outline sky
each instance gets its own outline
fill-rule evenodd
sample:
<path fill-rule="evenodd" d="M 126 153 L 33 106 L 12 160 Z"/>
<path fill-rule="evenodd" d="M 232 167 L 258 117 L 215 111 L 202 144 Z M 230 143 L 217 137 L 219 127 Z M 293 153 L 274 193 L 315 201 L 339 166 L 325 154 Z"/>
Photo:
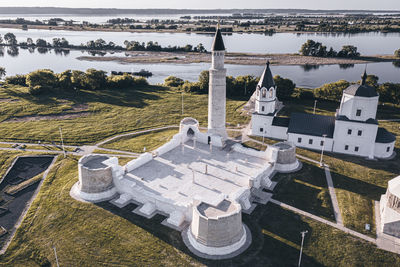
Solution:
<path fill-rule="evenodd" d="M 314 0 L 225 0 L 172 0 L 112 0 L 66 0 L 62 1 L 56 0 L 0 0 L 0 7 L 11 6 L 42 6 L 71 7 L 80 8 L 84 7 L 99 8 L 160 8 L 183 9 L 204 9 L 227 8 L 249 8 L 253 9 L 262 8 L 294 8 L 317 9 L 349 9 L 400 10 L 400 0 Z"/>

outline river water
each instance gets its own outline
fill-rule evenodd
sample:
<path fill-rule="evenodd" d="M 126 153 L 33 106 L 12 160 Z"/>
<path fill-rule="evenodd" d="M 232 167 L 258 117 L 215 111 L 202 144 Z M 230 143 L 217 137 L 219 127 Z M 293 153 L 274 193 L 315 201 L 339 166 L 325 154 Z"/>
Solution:
<path fill-rule="evenodd" d="M 309 33 L 305 34 L 289 33 L 279 33 L 271 35 L 257 34 L 245 34 L 235 33 L 228 35 L 224 35 L 225 44 L 228 52 L 259 53 L 297 53 L 303 43 L 310 39 L 320 42 L 328 47 L 332 47 L 336 50 L 340 50 L 343 45 L 353 45 L 357 47 L 359 52 L 364 55 L 388 54 L 393 55 L 394 51 L 400 48 L 400 33 L 385 33 L 371 32 L 369 33 L 350 34 L 330 33 Z M 213 34 L 178 33 L 138 32 L 133 33 L 127 32 L 105 32 L 83 31 L 41 30 L 31 29 L 27 31 L 20 29 L 8 29 L 4 28 L 0 30 L 0 36 L 10 32 L 14 33 L 17 37 L 18 41 L 25 41 L 29 37 L 35 40 L 41 38 L 51 42 L 53 38 L 59 38 L 64 37 L 72 44 L 77 45 L 101 38 L 108 42 L 111 41 L 122 46 L 125 40 L 142 42 L 155 41 L 164 46 L 184 46 L 188 43 L 196 47 L 200 42 L 209 50 L 213 40 Z"/>
<path fill-rule="evenodd" d="M 151 84 L 162 83 L 165 78 L 171 75 L 179 77 L 185 80 L 196 81 L 200 72 L 209 69 L 210 63 L 176 64 L 144 64 L 136 63 L 122 64 L 115 62 L 95 62 L 77 60 L 76 58 L 83 55 L 87 56 L 87 52 L 76 51 L 72 51 L 68 54 L 57 54 L 53 49 L 44 54 L 39 53 L 37 50 L 31 54 L 28 50 L 19 49 L 17 53 L 13 53 L 5 48 L 2 56 L 0 50 L 0 66 L 5 67 L 8 75 L 25 74 L 37 69 L 50 69 L 56 72 L 61 72 L 68 69 L 85 70 L 89 68 L 94 68 L 104 70 L 108 72 L 113 71 L 137 71 L 144 69 L 152 72 L 153 76 L 148 79 Z M 325 83 L 332 82 L 342 79 L 350 81 L 357 81 L 364 70 L 365 64 L 359 64 L 344 68 L 337 65 L 321 65 L 311 69 L 307 69 L 301 66 L 272 66 L 272 70 L 273 74 L 292 79 L 298 86 L 310 88 L 318 87 Z M 379 82 L 395 82 L 400 83 L 400 68 L 395 67 L 390 61 L 383 63 L 374 63 L 368 64 L 368 73 L 377 75 L 380 79 Z M 263 70 L 263 66 L 241 65 L 232 65 L 228 64 L 226 67 L 229 75 L 235 76 L 244 75 L 249 75 L 260 76 Z M 117 53 L 117 55 L 123 56 L 125 53 Z"/>

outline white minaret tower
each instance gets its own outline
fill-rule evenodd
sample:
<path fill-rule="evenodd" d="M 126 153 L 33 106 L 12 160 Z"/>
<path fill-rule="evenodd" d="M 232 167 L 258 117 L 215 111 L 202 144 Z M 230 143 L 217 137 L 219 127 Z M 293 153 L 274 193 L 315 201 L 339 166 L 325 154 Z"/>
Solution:
<path fill-rule="evenodd" d="M 225 125 L 226 123 L 226 70 L 224 67 L 224 62 L 225 48 L 220 29 L 218 24 L 217 31 L 215 37 L 212 48 L 212 63 L 211 67 L 209 71 L 209 91 L 208 114 L 208 133 L 218 135 L 227 140 L 227 134 Z"/>

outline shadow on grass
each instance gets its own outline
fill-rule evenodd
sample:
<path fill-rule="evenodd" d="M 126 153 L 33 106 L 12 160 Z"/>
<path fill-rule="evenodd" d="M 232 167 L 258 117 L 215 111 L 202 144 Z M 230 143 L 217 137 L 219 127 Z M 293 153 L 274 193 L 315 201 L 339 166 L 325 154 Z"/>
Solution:
<path fill-rule="evenodd" d="M 43 94 L 38 96 L 33 96 L 26 91 L 19 90 L 15 90 L 8 88 L 4 88 L 4 90 L 9 96 L 17 97 L 36 104 L 45 105 L 57 105 L 59 100 L 68 100 L 76 104 L 88 103 L 93 102 L 97 102 L 119 106 L 141 108 L 146 106 L 145 100 L 156 100 L 161 98 L 156 93 L 169 90 L 166 87 L 149 85 L 150 86 L 142 86 L 134 88 L 116 89 L 92 90 L 82 90 L 78 92 L 58 90 L 52 93 Z"/>
<path fill-rule="evenodd" d="M 379 170 L 391 172 L 395 174 L 400 175 L 400 149 L 395 147 L 394 151 L 397 155 L 392 159 L 388 160 L 382 159 L 375 160 L 371 160 L 361 157 L 352 156 L 348 155 L 331 153 L 332 152 L 327 152 L 326 155 L 332 158 L 333 158 L 347 162 L 349 162 L 365 167 L 367 167 L 371 169 Z"/>
<path fill-rule="evenodd" d="M 301 242 L 300 231 L 305 230 L 311 232 L 311 228 L 305 223 L 301 221 L 299 216 L 295 215 L 297 219 L 293 220 L 293 214 L 272 204 L 266 206 L 262 205 L 258 206 L 252 215 L 243 214 L 243 221 L 249 228 L 252 234 L 252 244 L 247 250 L 237 257 L 227 260 L 221 260 L 217 261 L 200 258 L 192 254 L 183 243 L 180 232 L 171 229 L 161 224 L 166 217 L 158 214 L 151 219 L 147 219 L 131 212 L 138 206 L 130 204 L 121 209 L 108 202 L 101 202 L 96 205 L 110 212 L 127 220 L 165 242 L 200 262 L 208 266 L 297 266 L 299 252 L 298 248 Z M 321 266 L 313 259 L 303 254 L 304 266 Z M 290 241 L 286 243 L 278 239 L 262 233 L 264 228 L 275 236 L 279 236 L 284 240 Z M 283 227 L 281 227 L 283 221 Z"/>
<path fill-rule="evenodd" d="M 385 194 L 386 188 L 381 187 L 370 183 L 365 182 L 361 180 L 352 178 L 332 171 L 332 177 L 335 188 L 341 189 L 358 194 L 366 198 L 374 200 L 379 200 L 382 194 Z"/>
<path fill-rule="evenodd" d="M 324 170 L 314 165 L 304 162 L 301 170 L 295 173 L 287 174 L 278 174 L 274 176 L 274 180 L 278 181 L 273 198 L 280 201 L 323 218 L 334 221 L 335 219 L 332 203 L 328 190 L 325 174 Z"/>

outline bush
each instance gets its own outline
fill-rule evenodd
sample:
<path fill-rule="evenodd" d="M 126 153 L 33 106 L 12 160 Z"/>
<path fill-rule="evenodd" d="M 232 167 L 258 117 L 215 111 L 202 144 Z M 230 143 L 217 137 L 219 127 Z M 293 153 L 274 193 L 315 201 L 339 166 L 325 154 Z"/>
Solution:
<path fill-rule="evenodd" d="M 89 90 L 99 90 L 103 88 L 107 83 L 107 79 L 106 72 L 99 70 L 97 70 L 92 68 L 87 70 L 84 76 L 82 77 L 83 79 L 81 80 L 83 87 Z"/>
<path fill-rule="evenodd" d="M 188 81 L 185 81 L 183 85 L 181 86 L 182 90 L 183 90 L 188 93 L 199 93 L 200 91 L 200 86 L 199 82 L 194 82 L 192 83 Z"/>
<path fill-rule="evenodd" d="M 7 84 L 18 85 L 22 86 L 26 86 L 26 75 L 17 75 L 13 76 L 7 76 L 5 80 Z"/>
<path fill-rule="evenodd" d="M 399 49 L 395 51 L 394 54 L 397 58 L 400 58 L 400 49 Z"/>
<path fill-rule="evenodd" d="M 380 85 L 378 89 L 378 91 L 380 95 L 380 101 L 384 102 L 388 102 L 396 104 L 400 104 L 400 84 L 389 83 L 385 83 L 381 85 Z"/>
<path fill-rule="evenodd" d="M 39 85 L 37 85 L 33 87 L 29 87 L 29 93 L 32 95 L 39 95 L 50 92 L 53 88 L 48 87 Z"/>
<path fill-rule="evenodd" d="M 57 77 L 54 73 L 54 72 L 50 70 L 45 69 L 43 70 L 39 70 L 29 73 L 26 77 L 26 84 L 31 88 L 35 88 L 33 87 L 39 86 L 50 89 L 53 88 L 57 87 L 58 83 L 58 81 Z"/>
<path fill-rule="evenodd" d="M 165 86 L 174 87 L 178 87 L 184 84 L 184 81 L 181 79 L 174 76 L 170 76 L 168 77 L 164 80 L 164 84 Z"/>
<path fill-rule="evenodd" d="M 338 101 L 341 99 L 343 91 L 344 90 L 351 84 L 345 80 L 341 80 L 333 83 L 325 84 L 322 87 L 314 89 L 314 94 L 315 98 L 327 100 Z"/>
<path fill-rule="evenodd" d="M 314 99 L 314 94 L 313 90 L 305 89 L 300 89 L 299 98 L 303 100 L 310 100 Z"/>
<path fill-rule="evenodd" d="M 149 84 L 146 78 L 142 77 L 134 77 L 134 84 L 138 86 L 145 86 L 149 85 Z"/>
<path fill-rule="evenodd" d="M 128 74 L 123 74 L 125 75 L 112 75 L 108 77 L 107 78 L 107 83 L 108 87 L 113 88 L 122 88 L 131 87 L 135 85 L 135 81 L 133 77 L 132 76 Z"/>
<path fill-rule="evenodd" d="M 278 75 L 277 74 L 274 78 L 274 81 L 277 87 L 277 97 L 280 99 L 285 99 L 290 98 L 296 86 L 296 84 L 294 84 L 292 80 L 284 78 Z"/>

